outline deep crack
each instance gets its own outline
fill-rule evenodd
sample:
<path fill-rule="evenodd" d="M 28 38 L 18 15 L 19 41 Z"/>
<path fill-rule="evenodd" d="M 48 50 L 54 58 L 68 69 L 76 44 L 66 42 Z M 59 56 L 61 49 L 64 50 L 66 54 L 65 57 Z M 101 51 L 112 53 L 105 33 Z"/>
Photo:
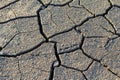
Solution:
<path fill-rule="evenodd" d="M 14 35 L 9 40 L 4 46 L 0 46 L 0 57 L 5 57 L 9 58 L 11 57 L 16 58 L 18 59 L 18 69 L 20 74 L 20 80 L 22 80 L 24 74 L 22 74 L 20 67 L 19 59 L 17 57 L 19 56 L 26 55 L 30 52 L 38 48 L 44 44 L 45 43 L 51 43 L 55 45 L 53 45 L 54 51 L 54 55 L 56 59 L 51 63 L 52 64 L 46 67 L 50 67 L 49 77 L 48 80 L 53 80 L 55 76 L 55 70 L 59 67 L 61 66 L 67 69 L 71 69 L 77 71 L 81 73 L 85 80 L 89 80 L 89 79 L 85 73 L 83 72 L 87 72 L 93 64 L 93 62 L 97 62 L 105 68 L 112 74 L 120 78 L 120 75 L 112 70 L 108 65 L 103 62 L 102 63 L 102 59 L 98 60 L 100 59 L 95 58 L 84 51 L 83 45 L 85 44 L 85 39 L 88 38 L 88 39 L 93 38 L 108 38 L 105 45 L 104 46 L 105 48 L 109 47 L 109 42 L 120 37 L 120 33 L 117 33 L 116 27 L 115 26 L 106 16 L 113 7 L 115 7 L 120 8 L 120 6 L 119 5 L 115 5 L 109 0 L 108 1 L 110 6 L 107 9 L 106 8 L 104 13 L 96 14 L 95 14 L 88 9 L 83 5 L 81 5 L 81 1 L 79 0 L 78 1 L 78 5 L 82 7 L 84 9 L 89 13 L 93 16 L 91 16 L 86 18 L 82 21 L 80 23 L 76 24 L 72 18 L 67 14 L 67 16 L 69 19 L 74 25 L 75 26 L 71 26 L 71 28 L 63 30 L 64 31 L 58 32 L 57 32 L 51 35 L 52 36 L 47 36 L 44 30 L 44 25 L 42 24 L 41 15 L 41 11 L 46 9 L 47 8 L 51 7 L 49 6 L 56 7 L 63 7 L 65 6 L 77 8 L 75 7 L 70 5 L 73 1 L 74 0 L 70 0 L 62 4 L 54 4 L 53 5 L 52 0 L 46 4 L 44 4 L 41 0 L 37 0 L 41 5 L 36 12 L 36 15 L 27 16 L 23 16 L 14 18 L 4 21 L 0 22 L 1 26 L 2 24 L 6 24 L 13 21 L 20 19 L 32 18 L 37 17 L 37 21 L 39 28 L 40 35 L 42 35 L 42 37 L 46 40 L 41 41 L 36 45 L 26 50 L 19 52 L 15 54 L 12 54 L 8 52 L 2 52 L 2 51 L 16 36 L 17 35 L 24 32 L 20 32 Z M 107 32 L 112 33 L 112 37 L 108 37 L 103 35 L 104 36 L 87 36 L 83 34 L 85 33 L 81 31 L 76 28 L 80 27 L 90 20 L 100 16 L 105 18 L 104 19 L 110 24 L 110 26 L 113 28 L 114 32 L 107 29 L 108 28 L 101 27 Z M 86 56 L 88 59 L 93 60 L 87 65 L 89 66 L 85 66 L 86 68 L 82 70 L 78 69 L 74 67 L 70 67 L 62 64 L 61 58 L 60 55 L 68 53 L 71 53 L 78 50 L 81 50 L 82 54 Z M 74 30 L 80 35 L 81 33 L 82 35 L 81 42 L 76 44 L 71 44 L 70 46 L 64 47 L 59 49 L 59 52 L 58 49 L 58 42 L 56 41 L 52 41 L 48 40 L 51 39 L 55 37 L 56 36 L 60 36 L 58 35 L 63 34 L 71 31 Z M 21 0 L 16 0 L 0 8 L 0 10 L 2 10 L 7 7 L 16 3 Z M 51 20 L 57 27 L 57 25 L 52 19 L 52 13 L 51 15 Z M 113 37 L 115 35 L 117 36 Z M 78 8 L 80 7 L 76 7 Z"/>

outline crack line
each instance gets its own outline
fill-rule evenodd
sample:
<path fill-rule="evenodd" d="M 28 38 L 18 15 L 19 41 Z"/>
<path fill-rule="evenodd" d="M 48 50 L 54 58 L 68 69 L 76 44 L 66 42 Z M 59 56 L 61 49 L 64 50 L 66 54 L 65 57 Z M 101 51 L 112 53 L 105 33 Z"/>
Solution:
<path fill-rule="evenodd" d="M 11 5 L 16 3 L 17 2 L 21 0 L 16 0 L 12 2 L 11 2 L 8 4 L 0 8 L 0 10 L 1 10 Z"/>

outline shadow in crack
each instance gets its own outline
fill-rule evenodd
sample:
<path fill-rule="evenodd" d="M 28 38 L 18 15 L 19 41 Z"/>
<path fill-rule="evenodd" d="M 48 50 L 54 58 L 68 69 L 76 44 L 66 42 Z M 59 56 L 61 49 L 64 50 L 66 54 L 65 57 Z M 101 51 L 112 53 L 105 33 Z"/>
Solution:
<path fill-rule="evenodd" d="M 47 4 L 45 4 L 40 0 L 38 0 L 42 6 L 41 5 L 37 11 L 36 10 L 36 15 L 27 16 L 23 16 L 14 18 L 1 22 L 0 23 L 0 24 L 4 24 L 18 19 L 31 18 L 36 17 L 37 19 L 38 24 L 39 28 L 40 35 L 41 34 L 44 38 L 45 40 L 40 42 L 36 45 L 32 47 L 31 48 L 24 51 L 19 52 L 14 55 L 10 55 L 9 53 L 4 52 L 0 52 L 0 57 L 15 57 L 23 55 L 32 51 L 36 49 L 45 43 L 53 43 L 54 45 L 54 54 L 56 58 L 57 62 L 58 63 L 54 62 L 52 63 L 51 67 L 51 71 L 49 73 L 49 80 L 53 80 L 54 76 L 54 69 L 57 67 L 61 66 L 67 69 L 71 69 L 77 71 L 79 71 L 82 75 L 84 78 L 84 79 L 88 80 L 87 76 L 83 73 L 86 71 L 88 71 L 88 70 L 91 66 L 94 63 L 92 62 L 97 62 L 104 67 L 110 72 L 116 76 L 120 78 L 120 76 L 116 73 L 111 70 L 108 66 L 108 65 L 105 64 L 101 62 L 102 61 L 95 58 L 90 55 L 89 55 L 84 51 L 83 46 L 85 39 L 86 38 L 95 38 L 106 37 L 104 36 L 86 36 L 82 35 L 81 43 L 80 43 L 78 47 L 76 47 L 73 49 L 58 53 L 57 48 L 57 43 L 59 42 L 49 41 L 50 37 L 51 38 L 61 34 L 66 33 L 74 29 L 77 32 L 81 33 L 80 31 L 76 29 L 78 27 L 82 25 L 86 22 L 90 20 L 91 19 L 101 16 L 105 18 L 106 18 L 107 21 L 112 25 L 110 21 L 108 20 L 107 19 L 105 16 L 110 11 L 112 7 L 119 7 L 120 9 L 120 6 L 115 5 L 111 5 L 113 4 L 109 1 L 111 0 L 108 0 L 110 4 L 110 5 L 105 11 L 105 13 L 94 15 L 90 17 L 88 17 L 82 21 L 78 24 L 76 24 L 71 28 L 67 30 L 61 31 L 63 32 L 56 33 L 48 37 L 47 36 L 43 30 L 43 26 L 41 20 L 40 11 L 45 9 L 49 6 L 57 7 L 61 7 L 66 6 L 66 5 L 70 7 L 69 4 L 70 3 L 74 0 L 69 0 L 68 2 L 61 4 L 51 4 L 52 0 Z M 73 67 L 65 66 L 67 65 L 62 65 L 61 58 L 58 56 L 61 55 L 64 53 L 68 53 L 78 50 L 79 48 L 82 52 L 84 56 L 85 55 L 88 58 L 92 60 L 90 64 L 83 70 L 78 69 Z M 16 3 L 17 2 L 21 0 L 16 0 L 0 8 L 0 10 L 5 8 L 11 5 Z M 118 37 L 112 38 L 107 41 L 106 45 L 108 44 L 110 40 L 113 40 L 119 37 L 120 37 L 120 34 L 115 32 L 110 32 L 112 33 L 115 35 L 119 36 Z M 9 42 L 17 35 L 13 36 L 10 40 L 4 47 L 0 47 L 0 51 L 5 47 L 6 47 L 7 44 L 9 44 Z M 108 30 L 104 28 L 106 31 Z M 78 0 L 79 2 L 81 1 L 79 0 Z M 109 32 L 111 31 L 107 31 Z M 113 28 L 114 30 L 114 27 Z"/>

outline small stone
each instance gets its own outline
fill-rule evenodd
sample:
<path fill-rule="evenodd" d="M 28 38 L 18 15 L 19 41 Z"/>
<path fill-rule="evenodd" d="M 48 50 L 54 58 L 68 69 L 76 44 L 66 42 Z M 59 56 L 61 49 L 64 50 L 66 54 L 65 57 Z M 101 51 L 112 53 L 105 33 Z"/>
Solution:
<path fill-rule="evenodd" d="M 0 52 L 0 55 L 4 54 L 2 53 L 4 52 Z"/>
<path fill-rule="evenodd" d="M 58 67 L 59 66 L 59 62 L 58 61 L 54 61 L 53 65 L 54 67 Z"/>
<path fill-rule="evenodd" d="M 42 5 L 41 10 L 44 10 L 45 8 L 45 6 L 43 6 Z"/>

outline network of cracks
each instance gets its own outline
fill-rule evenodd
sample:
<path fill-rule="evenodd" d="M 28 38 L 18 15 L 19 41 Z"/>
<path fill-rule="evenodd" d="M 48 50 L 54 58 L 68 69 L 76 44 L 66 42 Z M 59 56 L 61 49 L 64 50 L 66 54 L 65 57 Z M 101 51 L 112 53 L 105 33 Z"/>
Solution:
<path fill-rule="evenodd" d="M 1 24 L 6 24 L 13 21 L 20 19 L 31 18 L 37 18 L 38 29 L 39 33 L 43 38 L 43 40 L 39 42 L 39 43 L 28 49 L 14 54 L 8 52 L 2 51 L 5 48 L 12 42 L 15 37 L 19 35 L 25 33 L 26 35 L 26 32 L 19 32 L 14 35 L 13 36 L 5 45 L 0 47 L 1 52 L 0 53 L 0 57 L 3 58 L 14 58 L 18 60 L 19 61 L 15 64 L 18 64 L 19 72 L 21 74 L 20 76 L 20 80 L 22 80 L 23 75 L 20 68 L 19 59 L 18 57 L 21 56 L 26 55 L 35 50 L 39 48 L 45 44 L 51 44 L 55 59 L 51 64 L 50 66 L 46 66 L 50 68 L 50 71 L 44 71 L 48 73 L 49 73 L 48 80 L 53 80 L 55 75 L 55 70 L 60 67 L 62 67 L 66 69 L 68 69 L 79 72 L 81 75 L 82 76 L 80 80 L 92 80 L 92 78 L 90 79 L 85 72 L 89 71 L 89 70 L 93 64 L 97 63 L 117 78 L 119 79 L 120 78 L 120 74 L 118 73 L 110 67 L 107 63 L 103 62 L 104 58 L 105 57 L 110 54 L 108 54 L 103 51 L 104 55 L 96 57 L 96 54 L 102 54 L 102 49 L 101 52 L 93 50 L 98 48 L 95 47 L 101 47 L 99 41 L 102 40 L 104 44 L 103 45 L 104 48 L 106 52 L 109 51 L 111 44 L 116 40 L 120 38 L 119 27 L 117 28 L 107 16 L 111 10 L 115 8 L 119 9 L 120 7 L 119 5 L 117 5 L 113 4 L 110 0 L 108 0 L 109 6 L 103 13 L 97 14 L 96 14 L 92 12 L 83 5 L 82 6 L 80 0 L 77 1 L 77 2 L 79 6 L 75 6 L 70 4 L 75 0 L 70 0 L 64 3 L 60 4 L 54 4 L 53 5 L 52 0 L 50 2 L 46 3 L 42 2 L 42 0 L 37 0 L 40 4 L 40 6 L 38 10 L 36 11 L 36 15 L 27 16 L 17 17 L 1 22 L 0 23 Z M 44 30 L 44 26 L 45 26 L 42 22 L 40 13 L 45 10 L 49 7 L 53 6 L 51 7 L 57 7 L 61 8 L 67 6 L 68 8 L 79 9 L 83 8 L 83 9 L 87 11 L 90 15 L 91 16 L 87 17 L 78 23 L 74 22 L 67 14 L 68 17 L 74 25 L 68 29 L 58 32 L 55 33 L 49 36 L 48 36 Z M 75 54 L 74 52 L 78 53 L 80 56 L 82 55 L 86 57 L 88 61 L 88 63 L 87 63 L 83 61 L 84 64 L 88 64 L 84 66 L 86 68 L 82 69 L 76 68 L 77 65 L 71 66 L 73 67 L 63 64 L 65 63 L 64 60 L 61 60 L 61 56 L 64 55 L 68 56 L 74 53 Z M 21 0 L 16 0 L 0 8 L 0 10 L 1 10 L 11 5 L 15 4 Z M 96 24 L 100 26 L 101 27 L 94 27 L 95 25 L 91 27 L 91 25 L 95 23 L 95 21 L 99 23 L 99 20 L 100 22 L 100 24 Z M 56 27 L 57 26 L 58 26 L 54 19 L 52 20 Z M 61 40 L 66 41 L 64 45 L 64 43 L 62 43 L 63 45 L 60 44 Z M 87 48 L 90 44 L 94 44 L 98 46 L 92 46 Z M 101 23 L 105 24 L 106 23 L 110 26 L 106 27 L 106 25 L 101 25 Z M 34 55 L 33 53 L 32 56 L 40 56 L 40 54 Z M 96 43 L 88 43 L 92 41 L 96 41 Z M 60 37 L 54 38 L 57 36 L 62 36 L 62 38 Z M 118 50 L 118 54 L 117 54 L 119 57 L 119 47 Z M 67 34 L 70 37 L 65 36 L 63 36 Z M 104 20 L 102 22 L 98 19 Z M 31 35 L 33 31 L 30 32 Z M 56 76 L 62 76 L 60 75 L 62 74 L 58 75 Z M 117 53 L 117 49 L 115 52 Z M 78 59 L 78 62 L 80 65 L 79 61 Z M 53 12 L 51 15 L 51 17 L 53 13 L 54 14 Z M 87 27 L 87 28 L 84 27 L 88 26 Z M 74 64 L 74 63 L 75 62 L 71 63 Z M 88 22 L 91 21 L 90 23 Z M 93 29 L 93 34 L 92 32 Z M 114 58 L 113 61 L 114 63 Z M 46 79 L 48 78 L 43 78 Z M 91 53 L 90 51 L 91 49 Z"/>

